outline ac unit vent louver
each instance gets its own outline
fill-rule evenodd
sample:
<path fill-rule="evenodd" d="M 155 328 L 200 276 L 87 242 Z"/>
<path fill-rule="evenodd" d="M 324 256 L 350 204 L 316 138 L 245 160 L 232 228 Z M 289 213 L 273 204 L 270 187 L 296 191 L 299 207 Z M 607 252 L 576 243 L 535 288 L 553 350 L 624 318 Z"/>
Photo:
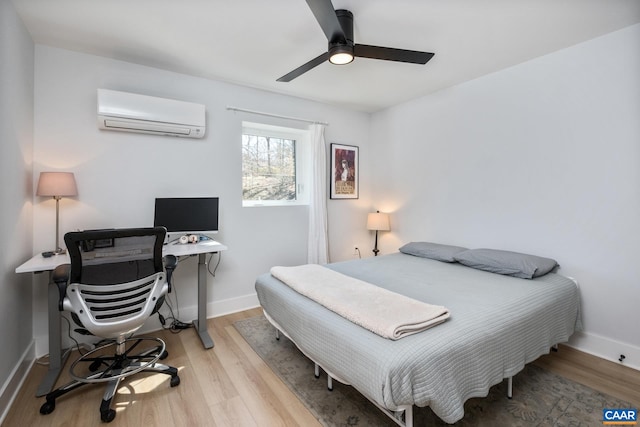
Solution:
<path fill-rule="evenodd" d="M 201 104 L 104 89 L 98 89 L 98 125 L 100 129 L 132 132 L 192 138 L 202 138 L 205 134 L 205 106 Z"/>

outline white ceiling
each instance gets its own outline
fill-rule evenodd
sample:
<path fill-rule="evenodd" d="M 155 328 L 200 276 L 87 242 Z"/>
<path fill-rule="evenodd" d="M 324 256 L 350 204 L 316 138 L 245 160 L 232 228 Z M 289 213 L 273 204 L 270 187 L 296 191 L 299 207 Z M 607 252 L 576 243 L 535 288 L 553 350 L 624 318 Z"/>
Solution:
<path fill-rule="evenodd" d="M 279 77 L 326 51 L 328 43 L 305 0 L 12 0 L 35 42 L 207 78 L 215 79 L 371 112 L 520 63 L 640 22 L 640 0 L 333 0 L 334 7 L 351 10 L 354 15 L 354 38 L 357 43 L 435 52 L 434 57 L 426 66 L 359 58 L 349 65 L 339 66 L 324 63 L 289 83 L 275 82 Z"/>

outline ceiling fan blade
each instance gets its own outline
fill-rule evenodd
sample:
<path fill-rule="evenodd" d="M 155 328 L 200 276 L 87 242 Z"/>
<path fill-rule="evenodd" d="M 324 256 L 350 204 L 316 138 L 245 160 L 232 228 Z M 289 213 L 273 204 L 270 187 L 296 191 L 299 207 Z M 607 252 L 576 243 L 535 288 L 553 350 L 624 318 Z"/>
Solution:
<path fill-rule="evenodd" d="M 307 3 L 327 38 L 328 42 L 345 41 L 345 36 L 344 31 L 338 19 L 331 0 L 306 0 Z"/>
<path fill-rule="evenodd" d="M 285 75 L 276 80 L 282 82 L 288 82 L 303 74 L 324 62 L 329 58 L 329 54 L 330 53 L 326 52 L 308 62 Z"/>
<path fill-rule="evenodd" d="M 354 47 L 354 55 L 357 57 L 362 57 L 374 59 L 386 60 L 411 63 L 420 64 L 426 64 L 434 55 L 434 53 L 400 49 L 375 46 L 356 44 Z"/>

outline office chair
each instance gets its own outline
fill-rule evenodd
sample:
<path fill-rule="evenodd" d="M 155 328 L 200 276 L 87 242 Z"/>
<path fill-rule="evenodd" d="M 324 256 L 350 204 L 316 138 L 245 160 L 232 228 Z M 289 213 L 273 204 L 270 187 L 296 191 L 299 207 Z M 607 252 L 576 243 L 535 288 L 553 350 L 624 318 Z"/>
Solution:
<path fill-rule="evenodd" d="M 171 291 L 171 275 L 177 263 L 176 257 L 169 255 L 165 259 L 166 274 L 163 268 L 162 247 L 166 232 L 165 227 L 99 230 L 67 233 L 64 237 L 71 262 L 54 269 L 53 278 L 59 289 L 59 311 L 69 311 L 74 321 L 79 327 L 76 331 L 102 338 L 106 343 L 98 343 L 94 349 L 83 355 L 71 364 L 70 373 L 73 381 L 47 394 L 46 401 L 40 408 L 40 414 L 48 414 L 54 411 L 57 398 L 85 384 L 107 383 L 100 408 L 101 421 L 112 422 L 117 412 L 110 406 L 121 380 L 139 372 L 157 372 L 170 375 L 170 386 L 175 387 L 181 382 L 176 369 L 156 362 L 167 357 L 165 342 L 158 338 L 132 337 L 148 318 L 160 308 L 167 293 Z"/>

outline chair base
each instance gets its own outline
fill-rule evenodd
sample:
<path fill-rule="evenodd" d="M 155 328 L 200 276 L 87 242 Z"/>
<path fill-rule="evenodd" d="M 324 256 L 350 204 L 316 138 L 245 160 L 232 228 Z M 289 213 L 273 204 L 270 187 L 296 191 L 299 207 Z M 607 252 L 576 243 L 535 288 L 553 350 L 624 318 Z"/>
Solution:
<path fill-rule="evenodd" d="M 115 342 L 97 348 L 80 357 L 71 366 L 70 373 L 74 380 L 46 395 L 46 401 L 40 408 L 40 414 L 49 414 L 55 410 L 56 399 L 86 384 L 99 383 L 107 383 L 100 407 L 101 421 L 106 422 L 112 422 L 116 415 L 115 410 L 111 409 L 111 404 L 122 379 L 140 372 L 149 372 L 162 373 L 171 376 L 170 386 L 174 387 L 180 384 L 180 379 L 176 368 L 156 362 L 167 357 L 165 343 L 158 338 L 132 338 L 119 343 Z M 143 341 L 153 341 L 156 345 L 134 354 L 133 350 L 139 347 Z M 88 374 L 82 374 L 78 372 L 78 367 L 88 365 Z M 115 352 L 105 355 L 107 348 L 115 346 Z"/>

